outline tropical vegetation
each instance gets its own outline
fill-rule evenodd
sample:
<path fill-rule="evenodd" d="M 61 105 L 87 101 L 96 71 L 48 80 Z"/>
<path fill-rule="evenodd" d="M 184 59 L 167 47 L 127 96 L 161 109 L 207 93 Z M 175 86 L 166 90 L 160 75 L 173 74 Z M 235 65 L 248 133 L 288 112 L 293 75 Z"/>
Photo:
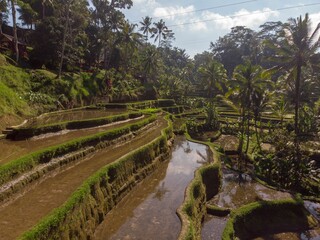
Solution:
<path fill-rule="evenodd" d="M 164 98 L 174 99 L 177 104 L 198 112 L 189 117 L 186 125 L 190 132 L 208 131 L 232 134 L 239 138 L 237 170 L 247 171 L 247 164 L 253 164 L 257 176 L 271 184 L 312 195 L 317 194 L 319 183 L 309 176 L 311 171 L 319 169 L 319 163 L 313 164 L 310 150 L 307 146 L 309 141 L 319 141 L 320 83 L 319 24 L 315 29 L 311 29 L 311 20 L 308 14 L 290 19 L 286 22 L 267 22 L 261 26 L 258 32 L 243 26 L 232 27 L 231 32 L 211 43 L 208 51 L 197 54 L 192 58 L 183 49 L 173 46 L 175 35 L 162 18 L 156 22 L 149 16 L 143 17 L 138 24 L 129 22 L 121 10 L 131 8 L 134 2 L 130 0 L 116 0 L 112 1 L 96 0 L 89 1 L 83 0 L 13 0 L 0 2 L 2 28 L 8 25 L 8 15 L 12 13 L 12 23 L 13 49 L 1 48 L 0 69 L 0 116 L 9 115 L 32 116 L 49 111 L 93 104 L 100 102 L 126 102 Z M 19 51 L 18 40 L 22 31 L 28 46 L 24 55 Z M 276 151 L 266 151 L 262 145 L 271 142 Z M 17 28 L 17 17 L 26 29 Z"/>

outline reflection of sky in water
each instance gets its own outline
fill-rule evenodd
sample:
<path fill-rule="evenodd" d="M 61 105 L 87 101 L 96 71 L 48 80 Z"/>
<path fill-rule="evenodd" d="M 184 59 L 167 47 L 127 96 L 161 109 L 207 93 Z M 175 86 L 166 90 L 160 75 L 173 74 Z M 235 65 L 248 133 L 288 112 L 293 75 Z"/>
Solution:
<path fill-rule="evenodd" d="M 282 192 L 270 189 L 258 183 L 251 179 L 249 175 L 242 174 L 242 179 L 240 183 L 239 178 L 239 174 L 227 169 L 223 169 L 223 178 L 222 189 L 218 195 L 214 197 L 213 202 L 214 203 L 221 207 L 236 208 L 249 203 L 259 200 L 267 200 L 278 199 L 289 198 L 292 196 L 288 193 Z"/>
<path fill-rule="evenodd" d="M 105 221 L 97 228 L 95 235 L 95 239 L 177 239 L 181 226 L 180 221 L 176 213 L 176 211 L 183 201 L 185 190 L 187 186 L 194 177 L 194 171 L 201 165 L 198 161 L 203 158 L 199 155 L 207 156 L 207 147 L 196 143 L 188 142 L 178 136 L 175 141 L 170 161 L 166 169 L 161 170 L 160 168 L 153 174 L 134 189 L 126 198 L 125 203 L 121 202 L 107 217 Z"/>

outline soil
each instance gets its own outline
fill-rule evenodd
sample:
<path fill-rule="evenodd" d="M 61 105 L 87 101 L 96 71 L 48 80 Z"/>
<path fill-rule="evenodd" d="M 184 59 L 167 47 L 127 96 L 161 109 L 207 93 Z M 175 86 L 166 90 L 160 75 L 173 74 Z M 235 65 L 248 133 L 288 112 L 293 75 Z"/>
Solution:
<path fill-rule="evenodd" d="M 0 135 L 2 131 L 6 129 L 6 127 L 7 127 L 18 125 L 20 124 L 25 120 L 21 117 L 20 117 L 13 115 L 2 115 L 4 116 L 0 116 Z"/>
<path fill-rule="evenodd" d="M 0 140 L 0 165 L 2 165 L 25 155 L 32 152 L 48 147 L 63 143 L 69 141 L 73 139 L 82 137 L 101 132 L 110 130 L 116 127 L 120 127 L 124 126 L 128 124 L 128 122 L 133 123 L 141 120 L 141 118 L 137 118 L 139 119 L 122 121 L 98 127 L 82 129 L 78 130 L 67 130 L 61 131 L 57 133 L 51 133 L 42 135 L 25 140 L 18 141 L 14 141 L 6 139 Z"/>
<path fill-rule="evenodd" d="M 0 235 L 2 240 L 11 239 L 15 239 L 23 233 L 39 222 L 39 220 L 47 215 L 55 208 L 61 206 L 82 183 L 86 179 L 97 171 L 102 167 L 116 160 L 131 151 L 145 144 L 150 142 L 161 134 L 161 130 L 167 125 L 166 121 L 160 118 L 156 127 L 150 129 L 137 136 L 131 141 L 129 141 L 119 146 L 111 146 L 87 157 L 87 158 L 76 165 L 70 166 L 52 176 L 48 176 L 47 178 L 37 185 L 36 185 L 22 196 L 4 207 L 0 207 Z"/>

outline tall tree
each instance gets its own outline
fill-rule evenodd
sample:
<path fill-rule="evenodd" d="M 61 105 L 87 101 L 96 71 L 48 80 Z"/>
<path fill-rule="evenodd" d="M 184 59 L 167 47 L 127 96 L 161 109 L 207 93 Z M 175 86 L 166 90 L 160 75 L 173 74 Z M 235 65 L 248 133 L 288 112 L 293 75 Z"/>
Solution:
<path fill-rule="evenodd" d="M 142 27 L 138 30 L 143 32 L 142 33 L 145 35 L 146 41 L 150 40 L 149 39 L 149 33 L 151 34 L 154 30 L 152 26 L 152 18 L 148 16 L 147 16 L 141 19 L 143 20 L 140 22 L 141 26 Z"/>
<path fill-rule="evenodd" d="M 294 81 L 295 93 L 294 99 L 295 111 L 294 127 L 295 129 L 296 141 L 298 140 L 299 130 L 299 114 L 301 93 L 302 77 L 302 67 L 319 68 L 319 64 L 320 56 L 318 52 L 320 44 L 318 33 L 319 35 L 320 23 L 312 33 L 311 28 L 311 21 L 307 13 L 303 19 L 301 16 L 296 19 L 291 18 L 284 24 L 281 33 L 280 31 L 281 45 L 273 44 L 272 47 L 278 53 L 269 59 L 278 64 L 274 69 L 288 71 L 288 79 Z"/>
<path fill-rule="evenodd" d="M 17 25 L 16 20 L 17 22 L 16 15 L 16 4 L 17 4 L 16 0 L 8 0 L 11 6 L 12 19 L 13 25 L 13 43 L 14 47 L 15 59 L 18 64 L 19 60 L 19 51 L 18 42 L 17 29 Z"/>
<path fill-rule="evenodd" d="M 168 29 L 168 28 L 163 20 L 162 18 L 159 22 L 154 23 L 155 26 L 153 32 L 152 38 L 155 37 L 154 43 L 158 41 L 158 47 L 160 47 L 162 41 L 165 40 L 169 40 L 173 38 L 174 38 L 174 33 L 173 35 L 172 30 Z"/>
<path fill-rule="evenodd" d="M 19 18 L 19 20 L 21 20 L 23 25 L 25 25 L 30 29 L 34 28 L 33 27 L 34 22 L 35 23 L 37 18 L 37 14 L 32 8 L 29 4 L 30 3 L 19 2 L 21 3 L 19 8 L 17 9 L 20 15 Z"/>
<path fill-rule="evenodd" d="M 138 26 L 135 24 L 130 24 L 130 23 L 126 21 L 122 24 L 121 29 L 122 31 L 118 33 L 118 38 L 115 44 L 120 43 L 124 45 L 124 56 L 123 61 L 124 59 L 126 69 L 127 69 L 129 64 L 132 60 L 132 56 L 133 52 L 137 49 L 138 46 L 142 44 L 142 35 L 134 30 Z"/>
<path fill-rule="evenodd" d="M 7 17 L 8 12 L 7 5 L 7 0 L 0 0 L 0 33 L 2 33 L 2 27 L 3 23 L 7 20 L 8 16 Z"/>
<path fill-rule="evenodd" d="M 250 121 L 250 117 L 253 106 L 253 101 L 257 93 L 261 91 L 266 86 L 261 86 L 265 80 L 263 70 L 260 65 L 252 65 L 251 61 L 246 61 L 246 63 L 237 66 L 234 71 L 233 78 L 229 83 L 230 89 L 226 96 L 231 98 L 234 102 L 239 102 L 240 111 L 241 117 L 240 136 L 239 149 L 240 157 L 240 161 L 247 158 L 243 154 L 247 154 L 249 147 L 249 142 L 250 138 L 249 133 Z M 246 144 L 245 151 L 243 151 L 243 147 L 244 141 L 246 135 Z"/>
<path fill-rule="evenodd" d="M 199 71 L 201 78 L 201 85 L 203 86 L 206 93 L 207 101 L 207 106 L 206 110 L 207 114 L 206 124 L 208 128 L 213 130 L 217 130 L 218 126 L 219 126 L 218 117 L 216 109 L 214 102 L 218 93 L 221 93 L 223 88 L 222 85 L 224 85 L 227 79 L 227 74 L 225 69 L 222 64 L 214 60 L 212 60 L 205 65 L 200 67 Z"/>
<path fill-rule="evenodd" d="M 220 91 L 221 94 L 223 87 L 221 86 L 226 83 L 227 77 L 226 71 L 223 65 L 215 60 L 211 60 L 211 61 L 206 64 L 206 65 L 199 67 L 199 72 L 201 77 L 200 82 L 201 80 L 201 85 L 203 86 L 206 93 L 206 97 L 210 99 L 211 102 L 216 94 L 217 95 Z"/>
<path fill-rule="evenodd" d="M 257 57 L 259 53 L 258 45 L 259 45 L 256 32 L 250 29 L 243 26 L 237 26 L 232 28 L 230 33 L 224 36 L 219 38 L 215 43 L 211 42 L 210 47 L 213 53 L 215 58 L 224 65 L 227 71 L 229 77 L 231 77 L 236 66 L 245 63 L 245 61 L 249 59 L 251 62 L 256 63 L 258 62 Z"/>

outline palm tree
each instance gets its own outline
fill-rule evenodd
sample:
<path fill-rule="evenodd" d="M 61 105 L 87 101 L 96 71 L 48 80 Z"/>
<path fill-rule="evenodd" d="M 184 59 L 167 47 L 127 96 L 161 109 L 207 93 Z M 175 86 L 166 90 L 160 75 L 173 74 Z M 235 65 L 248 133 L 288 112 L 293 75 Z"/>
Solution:
<path fill-rule="evenodd" d="M 273 112 L 280 118 L 280 124 L 281 130 L 283 127 L 283 123 L 285 115 L 287 114 L 289 110 L 288 108 L 288 104 L 285 100 L 283 96 L 275 100 L 275 101 L 272 108 Z"/>
<path fill-rule="evenodd" d="M 7 18 L 8 17 L 7 15 L 8 11 L 7 6 L 7 0 L 0 0 L 0 33 L 2 33 L 2 26 L 4 22 Z"/>
<path fill-rule="evenodd" d="M 266 108 L 266 107 L 270 106 L 273 94 L 274 93 L 269 90 L 267 85 L 272 86 L 272 82 L 267 79 L 269 79 L 269 75 L 267 75 L 261 74 L 259 82 L 256 86 L 252 93 L 252 107 L 254 119 L 255 135 L 256 135 L 257 143 L 259 150 L 261 150 L 260 137 L 259 133 L 258 132 L 258 127 L 257 123 L 259 120 L 261 124 L 261 117 L 262 113 Z"/>
<path fill-rule="evenodd" d="M 12 19 L 13 25 L 13 36 L 14 52 L 16 57 L 15 59 L 18 64 L 19 58 L 19 54 L 18 41 L 17 32 L 16 15 L 16 7 L 17 1 L 15 0 L 8 0 L 8 1 L 11 6 Z"/>
<path fill-rule="evenodd" d="M 246 146 L 244 154 L 248 153 L 250 137 L 249 134 L 250 120 L 251 110 L 255 108 L 253 108 L 253 104 L 254 100 L 257 102 L 258 93 L 261 93 L 265 87 L 264 83 L 267 77 L 264 73 L 262 67 L 258 65 L 252 65 L 250 61 L 246 61 L 246 64 L 238 65 L 235 69 L 233 75 L 233 80 L 229 84 L 230 89 L 228 93 L 227 92 L 227 97 L 233 96 L 234 101 L 239 101 L 241 118 L 241 125 L 239 146 L 240 162 L 243 158 L 243 148 L 244 138 L 246 134 Z"/>
<path fill-rule="evenodd" d="M 31 29 L 36 20 L 37 16 L 37 12 L 34 11 L 31 6 L 27 3 L 23 3 L 19 6 L 21 7 L 17 9 L 20 15 L 19 20 L 21 20 L 23 25 L 25 25 Z"/>
<path fill-rule="evenodd" d="M 166 25 L 162 18 L 159 22 L 155 23 L 154 22 L 155 27 L 152 34 L 151 38 L 155 37 L 155 38 L 154 42 L 158 41 L 158 47 L 160 47 L 162 39 L 163 40 L 165 40 L 173 38 L 174 36 L 171 29 L 170 31 Z"/>
<path fill-rule="evenodd" d="M 312 33 L 311 30 L 311 23 L 308 13 L 303 20 L 301 16 L 296 19 L 291 18 L 283 27 L 281 34 L 282 39 L 281 44 L 274 44 L 273 47 L 276 51 L 276 55 L 269 59 L 277 63 L 276 70 L 282 70 L 289 71 L 290 74 L 288 74 L 289 80 L 294 80 L 295 94 L 294 105 L 295 103 L 295 116 L 294 120 L 295 134 L 295 141 L 298 142 L 299 128 L 299 115 L 302 80 L 302 68 L 307 67 L 316 68 L 320 59 L 318 51 L 320 43 L 318 37 L 320 27 L 320 23 Z"/>
<path fill-rule="evenodd" d="M 214 60 L 212 60 L 204 66 L 201 66 L 198 71 L 199 71 L 202 80 L 201 84 L 204 88 L 206 95 L 209 99 L 206 110 L 207 110 L 207 126 L 215 130 L 218 128 L 218 116 L 216 113 L 216 109 L 214 104 L 215 96 L 220 92 L 222 92 L 223 88 L 222 86 L 226 80 L 227 78 L 227 74 L 225 69 L 223 65 L 220 63 Z"/>
<path fill-rule="evenodd" d="M 146 79 L 148 83 L 147 77 L 148 79 L 148 76 L 151 81 L 154 80 L 154 79 L 156 75 L 156 71 L 159 65 L 158 52 L 154 46 L 151 46 L 146 48 L 142 56 L 141 63 L 144 70 L 144 83 Z"/>
<path fill-rule="evenodd" d="M 206 92 L 207 97 L 212 100 L 214 98 L 214 94 L 222 91 L 223 86 L 222 88 L 223 83 L 227 80 L 227 76 L 226 71 L 223 65 L 220 63 L 214 60 L 213 60 L 206 64 L 207 65 L 201 66 L 199 67 L 198 71 L 200 74 L 201 80 L 201 84 Z"/>
<path fill-rule="evenodd" d="M 51 0 L 42 0 L 41 4 L 42 6 L 42 19 L 46 18 L 45 17 L 45 13 L 46 7 L 48 4 L 53 5 L 53 1 Z"/>
<path fill-rule="evenodd" d="M 134 31 L 137 26 L 137 24 L 131 24 L 128 22 L 124 22 L 122 26 L 121 27 L 122 32 L 119 32 L 119 36 L 117 40 L 115 45 L 119 44 L 117 43 L 124 44 L 124 60 L 126 63 L 126 67 L 128 67 L 128 66 L 129 58 L 131 62 L 131 58 L 132 54 L 137 47 L 142 44 L 142 35 L 139 33 Z"/>
<path fill-rule="evenodd" d="M 140 29 L 138 30 L 141 31 L 142 31 L 145 36 L 147 42 L 148 40 L 149 33 L 153 33 L 154 32 L 154 28 L 151 27 L 152 23 L 152 18 L 148 16 L 144 17 L 146 18 L 142 18 L 142 21 L 139 23 L 142 25 Z"/>

